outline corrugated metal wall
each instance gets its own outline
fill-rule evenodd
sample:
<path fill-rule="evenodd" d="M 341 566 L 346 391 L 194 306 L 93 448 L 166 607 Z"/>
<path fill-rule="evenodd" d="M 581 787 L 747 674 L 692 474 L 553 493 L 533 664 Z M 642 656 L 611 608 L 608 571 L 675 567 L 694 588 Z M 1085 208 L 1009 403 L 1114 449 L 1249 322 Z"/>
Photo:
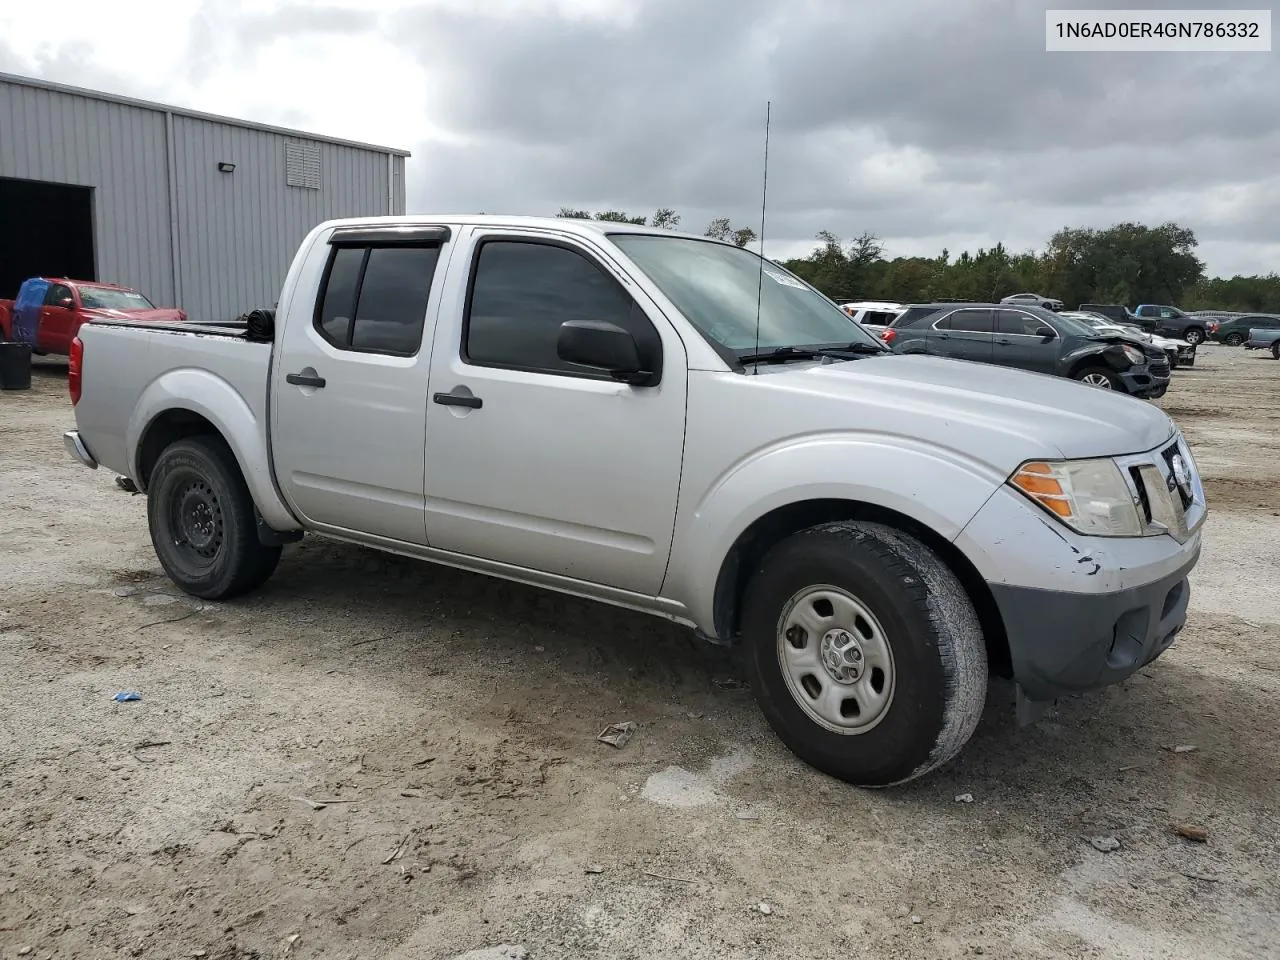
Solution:
<path fill-rule="evenodd" d="M 188 115 L 0 80 L 0 176 L 93 187 L 98 278 L 137 287 L 158 303 L 180 305 L 196 320 L 232 318 L 250 307 L 274 304 L 296 246 L 314 224 L 329 218 L 405 212 L 404 157 Z M 287 185 L 286 145 L 293 140 L 319 147 L 320 189 Z M 235 163 L 234 173 L 219 172 L 218 163 Z"/>
<path fill-rule="evenodd" d="M 99 279 L 124 283 L 146 292 L 154 301 L 174 302 L 170 253 L 170 228 L 166 182 L 165 114 L 119 103 L 98 101 L 0 81 L 0 176 L 94 187 L 95 244 Z M 3 224 L 4 229 L 21 229 L 21 225 Z"/>
<path fill-rule="evenodd" d="M 316 223 L 335 217 L 388 213 L 388 156 L 337 145 L 320 143 L 320 189 L 290 186 L 286 183 L 286 144 L 293 138 L 174 115 L 174 141 L 180 286 L 186 310 L 199 319 L 231 318 L 251 306 L 272 306 L 297 246 Z M 235 163 L 234 173 L 219 173 L 219 162 Z"/>

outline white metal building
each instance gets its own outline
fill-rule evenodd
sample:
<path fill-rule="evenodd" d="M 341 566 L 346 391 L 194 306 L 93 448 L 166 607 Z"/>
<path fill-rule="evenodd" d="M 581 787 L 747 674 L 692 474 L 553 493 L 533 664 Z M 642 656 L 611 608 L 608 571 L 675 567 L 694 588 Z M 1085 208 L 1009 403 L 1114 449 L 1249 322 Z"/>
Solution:
<path fill-rule="evenodd" d="M 404 165 L 409 151 L 344 141 L 0 73 L 0 298 L 12 298 L 24 278 L 43 275 L 120 283 L 140 290 L 159 306 L 180 306 L 195 320 L 230 319 L 255 306 L 272 306 L 297 245 L 314 225 L 329 218 L 405 213 Z"/>

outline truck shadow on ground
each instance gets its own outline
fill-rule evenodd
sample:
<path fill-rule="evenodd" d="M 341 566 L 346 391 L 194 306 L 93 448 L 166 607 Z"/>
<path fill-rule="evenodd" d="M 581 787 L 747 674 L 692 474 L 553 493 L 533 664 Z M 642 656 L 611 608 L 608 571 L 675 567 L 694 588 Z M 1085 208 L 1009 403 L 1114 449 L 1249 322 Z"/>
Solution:
<path fill-rule="evenodd" d="M 774 738 L 744 687 L 738 651 L 711 646 L 680 626 L 638 613 L 347 545 L 312 538 L 288 550 L 274 579 L 256 595 L 208 609 L 215 619 L 252 620 L 268 608 L 284 621 L 298 620 L 298 634 L 272 638 L 271 643 L 298 644 L 298 657 L 331 656 L 408 698 L 446 677 L 476 688 L 472 716 L 480 721 L 501 707 L 543 717 L 556 713 L 579 727 L 626 718 L 659 725 L 674 764 L 682 761 L 692 729 L 730 745 L 747 745 L 772 772 L 756 778 L 768 792 L 811 789 L 815 782 L 832 782 L 799 762 Z M 1190 628 L 1167 657 L 1149 666 L 1123 685 L 1061 702 L 1035 725 L 1020 729 L 1014 720 L 1012 684 L 993 679 L 983 720 L 965 752 L 934 776 L 889 791 L 901 799 L 954 806 L 954 795 L 971 792 L 1017 808 L 1031 801 L 1039 809 L 1057 795 L 1063 808 L 1076 809 L 1091 797 L 1122 803 L 1136 781 L 1149 780 L 1163 793 L 1184 776 L 1213 782 L 1215 792 L 1272 790 L 1266 778 L 1280 779 L 1280 760 L 1249 754 L 1254 742 L 1236 732 L 1274 716 L 1274 692 L 1246 680 L 1198 671 L 1177 652 L 1197 643 Z"/>

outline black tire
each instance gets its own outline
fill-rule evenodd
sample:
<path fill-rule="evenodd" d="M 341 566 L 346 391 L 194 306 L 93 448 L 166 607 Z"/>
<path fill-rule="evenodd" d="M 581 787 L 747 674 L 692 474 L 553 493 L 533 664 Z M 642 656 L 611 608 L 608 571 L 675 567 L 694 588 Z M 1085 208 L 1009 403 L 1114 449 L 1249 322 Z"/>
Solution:
<path fill-rule="evenodd" d="M 861 787 L 885 787 L 917 778 L 950 761 L 970 739 L 983 713 L 988 678 L 986 650 L 981 627 L 969 597 L 951 570 L 924 544 L 892 527 L 866 522 L 840 522 L 817 526 L 794 534 L 770 550 L 750 580 L 743 608 L 743 639 L 749 676 L 760 708 L 779 737 L 797 756 L 824 773 Z M 854 690 L 836 683 L 829 668 L 816 662 L 813 673 L 797 678 L 797 671 L 782 666 L 783 651 L 829 650 L 822 637 L 803 630 L 804 642 L 797 646 L 795 632 L 783 630 L 790 610 L 804 609 L 806 593 L 831 590 L 850 596 L 871 615 L 871 621 L 855 621 L 859 644 L 879 635 L 888 651 L 888 672 L 881 671 L 879 696 L 890 690 L 882 710 L 846 722 L 869 724 L 860 732 L 837 732 L 834 726 L 814 718 L 799 698 L 816 705 L 808 680 L 818 685 L 820 675 L 833 691 Z M 872 646 L 857 653 L 868 685 L 875 686 Z M 840 715 L 853 699 L 852 694 L 839 702 Z M 820 610 L 823 599 L 811 602 L 811 612 Z"/>
<path fill-rule="evenodd" d="M 1280 361 L 1280 340 L 1272 342 L 1271 351 L 1273 359 Z"/>
<path fill-rule="evenodd" d="M 1225 337 L 1223 341 L 1226 345 L 1234 347 L 1240 346 L 1244 341 L 1244 336 L 1238 332 L 1232 332 Z"/>
<path fill-rule="evenodd" d="M 233 453 L 219 437 L 195 437 L 174 442 L 161 453 L 148 484 L 148 521 L 154 549 L 167 574 L 183 591 L 206 600 L 228 599 L 259 587 L 273 574 L 283 548 L 263 545 L 257 535 L 254 504 Z"/>
<path fill-rule="evenodd" d="M 1193 345 L 1198 345 L 1204 342 L 1206 335 L 1203 329 L 1196 327 L 1190 327 L 1184 333 L 1184 339 L 1189 343 Z"/>
<path fill-rule="evenodd" d="M 1126 392 L 1123 383 L 1113 371 L 1103 366 L 1086 366 L 1075 371 L 1072 376 L 1074 380 L 1084 383 L 1096 389 L 1108 389 L 1122 393 Z M 1104 378 L 1107 385 L 1104 387 L 1101 382 L 1086 382 L 1097 378 Z"/>

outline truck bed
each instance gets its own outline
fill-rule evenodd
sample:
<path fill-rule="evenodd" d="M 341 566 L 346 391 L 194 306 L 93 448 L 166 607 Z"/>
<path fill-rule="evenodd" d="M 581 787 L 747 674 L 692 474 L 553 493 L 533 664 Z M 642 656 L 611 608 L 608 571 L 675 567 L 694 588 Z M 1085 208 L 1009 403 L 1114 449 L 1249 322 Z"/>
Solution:
<path fill-rule="evenodd" d="M 262 464 L 266 465 L 267 395 L 272 345 L 247 339 L 247 325 L 243 320 L 209 323 L 105 320 L 85 324 L 78 335 L 83 344 L 81 401 L 77 406 L 78 427 L 89 452 L 101 465 L 139 481 L 127 451 L 137 448 L 138 436 L 157 411 L 174 407 L 208 417 L 204 399 L 210 392 L 232 390 L 241 402 L 242 430 L 247 429 L 260 445 Z"/>

